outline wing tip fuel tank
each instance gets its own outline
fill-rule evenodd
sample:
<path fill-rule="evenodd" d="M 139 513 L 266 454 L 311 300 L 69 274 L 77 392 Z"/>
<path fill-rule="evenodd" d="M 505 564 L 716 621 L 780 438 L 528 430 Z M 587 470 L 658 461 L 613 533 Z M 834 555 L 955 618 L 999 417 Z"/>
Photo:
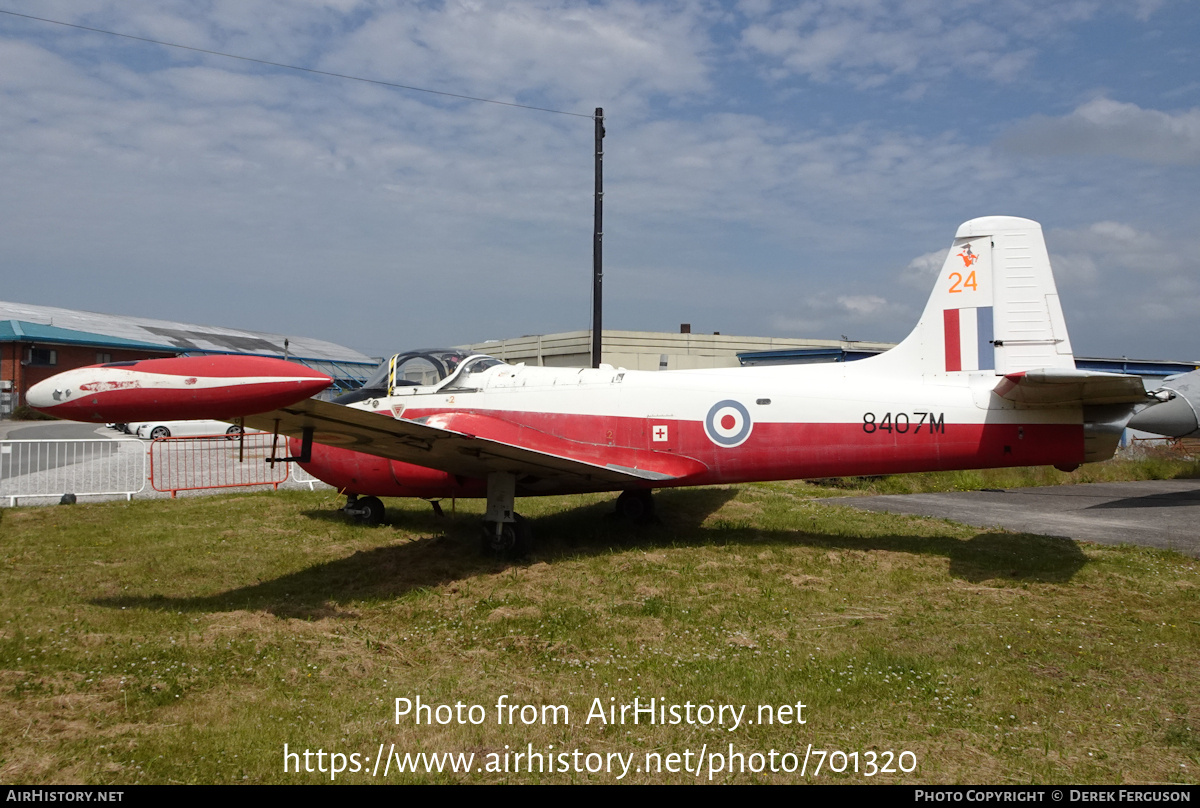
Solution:
<path fill-rule="evenodd" d="M 27 403 L 36 410 L 62 418 L 90 422 L 128 422 L 148 418 L 225 420 L 267 411 L 305 400 L 329 386 L 332 378 L 300 365 L 275 358 L 239 355 L 218 355 L 144 360 L 90 366 L 66 371 L 32 386 L 26 396 Z"/>

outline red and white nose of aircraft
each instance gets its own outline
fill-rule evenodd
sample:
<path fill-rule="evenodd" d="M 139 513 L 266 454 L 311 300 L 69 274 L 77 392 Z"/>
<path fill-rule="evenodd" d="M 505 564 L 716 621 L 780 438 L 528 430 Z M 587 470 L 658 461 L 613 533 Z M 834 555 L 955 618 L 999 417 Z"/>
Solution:
<path fill-rule="evenodd" d="M 31 387 L 26 396 L 28 405 L 40 411 L 71 420 L 94 422 L 127 422 L 151 418 L 170 419 L 228 419 L 267 411 L 304 400 L 326 388 L 332 381 L 328 376 L 284 360 L 267 357 L 224 355 L 143 360 L 90 366 L 64 372 Z"/>

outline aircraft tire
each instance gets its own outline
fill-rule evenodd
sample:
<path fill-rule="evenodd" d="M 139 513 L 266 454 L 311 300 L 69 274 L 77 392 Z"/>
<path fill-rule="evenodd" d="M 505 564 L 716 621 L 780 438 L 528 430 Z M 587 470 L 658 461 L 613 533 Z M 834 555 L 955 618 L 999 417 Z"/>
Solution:
<path fill-rule="evenodd" d="M 386 512 L 385 506 L 379 498 L 371 496 L 359 498 L 355 504 L 359 514 L 357 518 L 365 524 L 372 525 L 377 525 L 383 522 Z"/>
<path fill-rule="evenodd" d="M 645 489 L 631 489 L 622 492 L 616 502 L 616 513 L 623 519 L 636 524 L 646 524 L 655 520 L 655 505 L 651 490 Z"/>
<path fill-rule="evenodd" d="M 481 550 L 485 556 L 508 559 L 520 559 L 528 555 L 532 547 L 532 532 L 526 519 L 518 514 L 514 514 L 514 522 L 504 523 L 500 535 L 496 534 L 494 522 L 483 521 L 481 539 Z"/>

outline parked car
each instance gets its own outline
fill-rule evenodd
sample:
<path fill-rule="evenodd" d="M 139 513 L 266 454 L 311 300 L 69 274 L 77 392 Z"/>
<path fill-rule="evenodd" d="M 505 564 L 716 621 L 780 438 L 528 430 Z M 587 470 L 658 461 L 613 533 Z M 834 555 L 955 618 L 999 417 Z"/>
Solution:
<path fill-rule="evenodd" d="M 131 429 L 136 429 L 135 436 L 145 439 L 156 439 L 172 437 L 210 436 L 223 434 L 232 439 L 242 433 L 242 427 L 222 421 L 208 420 L 177 420 L 173 421 L 154 421 L 130 425 Z"/>

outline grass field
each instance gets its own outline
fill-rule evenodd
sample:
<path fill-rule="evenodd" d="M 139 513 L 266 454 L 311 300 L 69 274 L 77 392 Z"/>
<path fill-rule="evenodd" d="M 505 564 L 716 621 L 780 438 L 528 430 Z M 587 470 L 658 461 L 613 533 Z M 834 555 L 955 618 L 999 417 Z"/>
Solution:
<path fill-rule="evenodd" d="M 611 495 L 521 500 L 539 539 L 532 558 L 513 564 L 483 559 L 477 554 L 480 503 L 457 503 L 457 513 L 436 519 L 427 504 L 389 501 L 389 523 L 372 529 L 342 519 L 334 494 L 284 493 L 1 510 L 0 521 L 0 781 L 8 783 L 302 783 L 330 781 L 331 752 L 345 756 L 336 782 L 600 782 L 1197 783 L 1200 763 L 1200 562 L 1174 553 L 968 528 L 945 521 L 858 512 L 812 499 L 865 489 L 970 487 L 971 478 L 840 482 L 838 489 L 797 482 L 660 492 L 660 524 L 635 528 L 610 519 Z M 399 773 L 392 752 L 473 754 L 470 772 Z M 680 705 L 677 723 L 604 723 L 594 709 L 634 703 Z M 396 719 L 396 698 L 448 708 Z M 1195 476 L 1195 463 L 1150 475 Z M 519 708 L 497 724 L 499 700 Z M 299 755 L 285 774 L 284 746 Z"/>

